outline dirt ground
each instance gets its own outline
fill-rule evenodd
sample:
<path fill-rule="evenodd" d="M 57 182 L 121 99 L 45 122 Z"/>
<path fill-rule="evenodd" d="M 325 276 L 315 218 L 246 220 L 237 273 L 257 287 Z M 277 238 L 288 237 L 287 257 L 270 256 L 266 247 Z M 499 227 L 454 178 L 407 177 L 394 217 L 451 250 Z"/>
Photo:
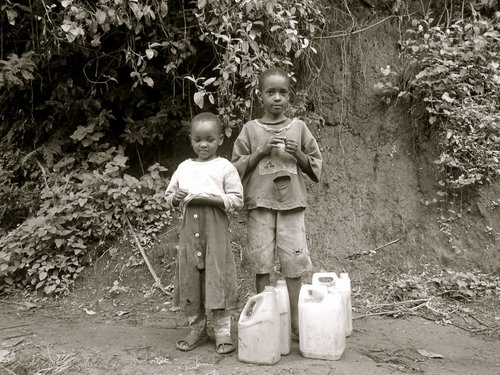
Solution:
<path fill-rule="evenodd" d="M 385 293 L 389 284 L 385 279 L 394 269 L 390 252 L 351 261 L 349 268 L 353 286 L 354 329 L 341 359 L 337 361 L 307 359 L 301 356 L 298 342 L 293 343 L 291 354 L 283 357 L 274 367 L 239 363 L 237 351 L 229 355 L 217 355 L 213 341 L 186 353 L 175 350 L 175 342 L 187 334 L 186 321 L 179 312 L 172 311 L 169 296 L 152 287 L 153 280 L 136 249 L 122 241 L 92 262 L 68 296 L 53 298 L 27 293 L 0 297 L 0 374 L 32 375 L 65 374 L 263 374 L 309 374 L 314 375 L 418 373 L 427 374 L 500 374 L 500 304 L 496 295 L 477 305 L 467 305 L 468 316 L 460 316 L 454 313 L 458 306 L 454 306 L 443 320 L 424 314 L 398 314 L 374 313 L 366 308 L 367 304 L 379 301 L 377 296 Z M 147 251 L 151 262 L 165 286 L 170 290 L 173 277 L 176 231 L 172 229 Z M 253 277 L 240 267 L 241 239 L 233 243 L 238 268 L 240 295 L 240 306 L 233 316 L 233 337 L 236 344 L 238 315 L 253 290 Z M 239 238 L 244 226 L 239 222 L 232 230 L 235 237 Z M 444 311 L 444 305 L 435 304 L 434 309 Z M 388 305 L 389 311 L 400 304 Z M 409 311 L 420 312 L 417 306 Z"/>
<path fill-rule="evenodd" d="M 0 335 L 4 362 L 0 362 L 0 374 L 212 374 L 309 374 L 314 375 L 418 373 L 429 374 L 500 374 L 500 341 L 482 336 L 475 336 L 452 325 L 443 325 L 418 317 L 396 319 L 373 316 L 354 320 L 354 333 L 348 338 L 346 350 L 339 361 L 314 360 L 301 357 L 298 343 L 294 341 L 291 354 L 284 357 L 274 366 L 263 366 L 240 363 L 236 352 L 226 356 L 216 354 L 213 341 L 186 353 L 175 350 L 175 342 L 186 334 L 186 328 L 175 328 L 183 323 L 177 312 L 170 311 L 168 301 L 157 292 L 150 296 L 128 290 L 126 298 L 102 297 L 97 290 L 86 290 L 63 299 L 47 301 L 26 298 L 4 299 L 0 304 Z M 136 293 L 136 302 L 132 303 L 131 293 Z M 236 328 L 233 339 L 237 342 Z"/>
<path fill-rule="evenodd" d="M 322 183 L 308 186 L 310 203 L 307 213 L 308 239 L 315 272 L 347 270 L 353 283 L 354 330 L 340 361 L 311 360 L 301 356 L 297 342 L 293 343 L 292 353 L 273 366 L 262 366 L 240 363 L 236 352 L 226 356 L 217 355 L 213 341 L 186 353 L 175 350 L 175 342 L 186 335 L 185 321 L 178 312 L 171 311 L 169 297 L 151 289 L 152 279 L 138 252 L 121 243 L 89 259 L 90 264 L 69 295 L 55 299 L 31 294 L 0 296 L 0 374 L 214 374 L 303 374 L 316 375 L 417 373 L 428 374 L 500 374 L 500 288 L 490 285 L 479 276 L 475 284 L 459 286 L 466 292 L 487 288 L 494 293 L 487 297 L 471 298 L 475 304 L 429 296 L 404 310 L 393 300 L 385 300 L 396 276 L 410 274 L 418 280 L 410 292 L 419 292 L 418 287 L 433 276 L 423 273 L 434 267 L 439 270 L 456 268 L 457 272 L 475 272 L 475 267 L 498 275 L 500 270 L 500 208 L 500 185 L 483 189 L 478 199 L 463 203 L 460 195 L 456 214 L 452 201 L 437 201 L 439 188 L 434 169 L 435 151 L 430 140 L 415 148 L 411 118 L 395 109 L 380 109 L 372 88 L 379 78 L 381 67 L 398 64 L 399 25 L 395 19 L 356 37 L 325 42 L 325 65 L 321 78 L 314 82 L 321 105 L 316 109 L 325 117 L 326 126 L 314 130 L 324 158 Z M 176 224 L 147 253 L 164 286 L 172 286 L 176 233 Z M 232 216 L 235 259 L 239 257 L 244 236 L 243 219 Z M 238 267 L 241 307 L 253 291 L 252 277 Z M 235 311 L 233 339 L 237 342 L 237 320 L 239 311 Z M 369 309 L 375 302 L 387 307 L 386 311 Z M 418 296 L 402 295 L 401 299 L 420 300 Z M 354 254 L 364 254 L 352 260 Z"/>

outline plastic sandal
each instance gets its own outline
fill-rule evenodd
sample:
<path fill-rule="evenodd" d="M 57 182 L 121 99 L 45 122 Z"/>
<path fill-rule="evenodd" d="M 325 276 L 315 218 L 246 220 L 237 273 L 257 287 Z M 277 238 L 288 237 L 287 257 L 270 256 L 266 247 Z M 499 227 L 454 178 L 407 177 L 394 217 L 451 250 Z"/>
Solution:
<path fill-rule="evenodd" d="M 227 354 L 231 353 L 237 349 L 234 345 L 230 336 L 225 336 L 223 337 L 216 337 L 215 342 L 216 340 L 216 352 L 219 354 Z"/>
<path fill-rule="evenodd" d="M 185 337 L 187 338 L 177 341 L 176 346 L 177 349 L 183 351 L 190 351 L 209 340 L 209 338 L 206 332 L 200 335 L 200 334 L 195 332 L 191 332 Z"/>

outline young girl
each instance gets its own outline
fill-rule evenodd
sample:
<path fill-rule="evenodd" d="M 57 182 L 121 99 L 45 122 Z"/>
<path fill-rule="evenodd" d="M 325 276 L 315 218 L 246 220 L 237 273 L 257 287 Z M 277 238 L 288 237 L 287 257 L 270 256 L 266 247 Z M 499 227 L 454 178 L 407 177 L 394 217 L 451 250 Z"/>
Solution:
<path fill-rule="evenodd" d="M 242 179 L 245 195 L 245 204 L 248 211 L 247 245 L 243 261 L 256 273 L 256 289 L 259 294 L 270 281 L 270 274 L 274 267 L 274 254 L 278 256 L 282 272 L 286 279 L 290 298 L 292 327 L 293 334 L 298 338 L 298 299 L 301 286 L 301 277 L 312 267 L 307 246 L 304 219 L 304 210 L 306 206 L 306 193 L 304 174 L 316 183 L 320 180 L 322 159 L 316 140 L 302 120 L 286 118 L 284 111 L 289 101 L 290 79 L 282 69 L 272 68 L 263 72 L 259 80 L 259 95 L 264 111 L 263 117 L 245 124 L 234 145 L 232 159 Z"/>
<path fill-rule="evenodd" d="M 237 306 L 237 288 L 236 269 L 230 245 L 227 211 L 239 209 L 243 206 L 243 190 L 238 173 L 232 164 L 227 160 L 216 156 L 217 149 L 223 142 L 220 119 L 212 113 L 201 113 L 193 118 L 191 124 L 190 139 L 192 147 L 197 157 L 181 163 L 173 175 L 166 191 L 167 201 L 170 207 L 180 206 L 183 211 L 183 221 L 181 226 L 175 277 L 174 305 L 179 306 L 189 318 L 191 330 L 187 337 L 175 343 L 178 350 L 189 351 L 208 340 L 205 309 L 213 310 L 214 329 L 217 353 L 226 354 L 235 350 L 230 334 L 230 310 Z"/>

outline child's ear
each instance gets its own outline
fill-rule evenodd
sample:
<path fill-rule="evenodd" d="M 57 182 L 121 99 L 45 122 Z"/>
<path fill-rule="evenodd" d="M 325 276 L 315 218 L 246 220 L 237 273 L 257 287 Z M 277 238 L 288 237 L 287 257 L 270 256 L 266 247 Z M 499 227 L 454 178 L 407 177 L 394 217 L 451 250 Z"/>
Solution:
<path fill-rule="evenodd" d="M 220 134 L 219 137 L 218 145 L 221 146 L 223 143 L 224 139 L 224 135 L 222 134 Z"/>

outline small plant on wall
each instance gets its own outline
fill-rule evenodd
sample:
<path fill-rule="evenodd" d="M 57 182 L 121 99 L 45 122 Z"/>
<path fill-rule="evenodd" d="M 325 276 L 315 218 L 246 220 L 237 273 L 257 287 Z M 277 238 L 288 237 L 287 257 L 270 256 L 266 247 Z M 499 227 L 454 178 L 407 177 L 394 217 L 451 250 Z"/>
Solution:
<path fill-rule="evenodd" d="M 405 64 L 404 71 L 411 72 L 407 78 L 387 67 L 382 70 L 382 80 L 376 86 L 387 103 L 400 100 L 408 100 L 414 112 L 418 113 L 420 108 L 425 108 L 424 125 L 417 125 L 420 129 L 425 128 L 433 135 L 438 147 L 439 157 L 435 162 L 443 177 L 441 182 L 446 188 L 457 189 L 474 187 L 494 181 L 500 174 L 500 12 L 493 13 L 492 17 L 481 16 L 475 9 L 471 8 L 469 17 L 462 16 L 452 22 L 439 22 L 428 15 L 421 19 L 413 19 L 402 41 L 402 51 Z"/>

